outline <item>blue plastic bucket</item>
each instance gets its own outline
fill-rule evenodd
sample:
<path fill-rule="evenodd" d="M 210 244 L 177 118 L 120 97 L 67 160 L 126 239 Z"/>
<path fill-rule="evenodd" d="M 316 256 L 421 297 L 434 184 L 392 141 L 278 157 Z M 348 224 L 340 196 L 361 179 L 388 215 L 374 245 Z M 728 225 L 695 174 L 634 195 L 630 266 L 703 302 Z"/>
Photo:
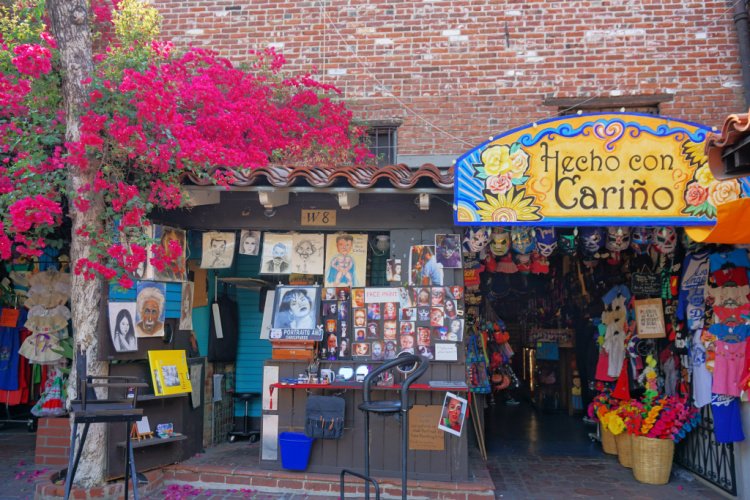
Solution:
<path fill-rule="evenodd" d="M 313 439 L 302 433 L 288 432 L 283 432 L 279 434 L 279 441 L 282 465 L 283 469 L 298 471 L 304 471 L 308 465 Z"/>

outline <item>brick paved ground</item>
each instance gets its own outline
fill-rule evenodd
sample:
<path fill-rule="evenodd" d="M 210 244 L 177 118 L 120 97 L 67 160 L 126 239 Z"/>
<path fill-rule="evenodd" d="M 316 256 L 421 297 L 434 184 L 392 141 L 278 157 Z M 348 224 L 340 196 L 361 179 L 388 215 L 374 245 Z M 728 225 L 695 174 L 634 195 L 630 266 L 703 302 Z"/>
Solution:
<path fill-rule="evenodd" d="M 615 457 L 602 454 L 599 444 L 589 441 L 587 433 L 590 429 L 581 425 L 578 419 L 539 415 L 521 410 L 502 410 L 511 421 L 522 423 L 522 428 L 509 424 L 502 418 L 488 414 L 488 432 L 487 441 L 490 457 L 486 465 L 496 488 L 496 497 L 506 499 L 571 499 L 582 498 L 621 499 L 644 499 L 685 498 L 720 499 L 725 497 L 675 465 L 670 483 L 663 486 L 643 485 L 634 479 L 630 470 L 620 466 Z M 25 426 L 11 425 L 0 429 L 0 500 L 16 500 L 33 498 L 34 482 L 46 478 L 54 471 L 33 464 L 35 435 L 27 431 Z M 222 490 L 199 488 L 189 485 L 166 485 L 156 493 L 140 496 L 146 499 L 242 499 L 251 498 L 261 500 L 329 500 L 337 496 L 309 496 L 303 493 L 267 494 L 244 488 Z M 213 448 L 189 461 L 195 465 L 241 467 L 257 456 L 257 444 L 251 446 L 245 441 Z"/>
<path fill-rule="evenodd" d="M 28 432 L 26 425 L 22 424 L 8 423 L 10 424 L 1 424 L 0 431 L 0 500 L 33 499 L 35 482 L 48 477 L 51 471 L 43 466 L 35 466 L 34 461 L 35 433 Z"/>

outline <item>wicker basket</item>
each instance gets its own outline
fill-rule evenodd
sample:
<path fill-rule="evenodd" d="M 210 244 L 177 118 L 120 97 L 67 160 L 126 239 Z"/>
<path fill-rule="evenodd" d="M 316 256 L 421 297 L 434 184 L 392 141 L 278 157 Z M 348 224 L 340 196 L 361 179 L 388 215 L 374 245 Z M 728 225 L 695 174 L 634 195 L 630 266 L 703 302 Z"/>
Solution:
<path fill-rule="evenodd" d="M 642 483 L 659 485 L 668 483 L 669 481 L 674 453 L 674 442 L 671 440 L 650 438 L 642 436 L 634 436 L 632 443 L 632 454 L 633 472 L 635 479 Z"/>
<path fill-rule="evenodd" d="M 618 452 L 616 444 L 615 437 L 606 427 L 600 424 L 600 428 L 602 447 L 604 452 L 613 455 L 617 455 Z"/>
<path fill-rule="evenodd" d="M 632 436 L 624 431 L 615 436 L 616 445 L 619 463 L 623 466 L 628 468 L 632 468 Z"/>

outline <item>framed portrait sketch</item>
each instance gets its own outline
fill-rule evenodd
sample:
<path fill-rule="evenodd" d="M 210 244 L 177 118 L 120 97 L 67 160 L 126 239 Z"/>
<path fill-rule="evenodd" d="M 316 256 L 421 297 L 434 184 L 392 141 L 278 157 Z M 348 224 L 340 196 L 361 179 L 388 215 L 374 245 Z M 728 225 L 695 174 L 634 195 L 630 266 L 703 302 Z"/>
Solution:
<path fill-rule="evenodd" d="M 137 285 L 137 293 L 136 306 L 135 325 L 136 337 L 164 337 L 165 306 L 166 302 L 166 284 L 162 283 L 147 281 L 140 281 Z"/>
<path fill-rule="evenodd" d="M 155 225 L 153 230 L 154 232 L 154 237 L 157 241 L 161 252 L 165 255 L 171 255 L 177 251 L 178 245 L 180 250 L 175 262 L 161 271 L 153 267 L 153 279 L 160 281 L 184 281 L 186 278 L 186 234 L 184 230 L 160 225 Z M 153 251 L 149 249 L 149 257 L 151 258 L 155 256 Z"/>
<path fill-rule="evenodd" d="M 192 321 L 193 301 L 194 293 L 194 282 L 185 282 L 182 284 L 181 297 L 181 305 L 180 309 L 179 330 L 190 330 L 193 328 Z"/>
<path fill-rule="evenodd" d="M 356 234 L 338 233 L 326 235 L 325 286 L 354 287 L 365 285 L 366 276 L 367 242 L 368 235 L 364 234 Z"/>
<path fill-rule="evenodd" d="M 278 286 L 275 291 L 272 327 L 268 338 L 273 339 L 322 340 L 323 330 L 318 314 L 321 306 L 321 288 L 317 286 Z"/>
<path fill-rule="evenodd" d="M 108 307 L 109 321 L 111 340 L 116 352 L 133 352 L 138 350 L 138 345 L 135 328 L 136 306 L 136 302 L 109 302 Z"/>
<path fill-rule="evenodd" d="M 291 274 L 292 270 L 291 257 L 293 242 L 293 234 L 264 233 L 262 254 L 261 261 L 260 274 Z"/>
<path fill-rule="evenodd" d="M 315 275 L 322 275 L 324 270 L 324 234 L 295 234 L 293 237 L 293 249 L 291 256 L 292 271 L 295 273 Z"/>
<path fill-rule="evenodd" d="M 261 243 L 261 232 L 252 230 L 242 230 L 240 234 L 239 245 L 239 253 L 243 255 L 255 256 L 259 255 Z"/>
<path fill-rule="evenodd" d="M 202 242 L 202 251 L 201 268 L 206 269 L 219 269 L 231 267 L 234 254 L 236 236 L 234 232 L 220 232 L 212 231 L 203 233 Z"/>

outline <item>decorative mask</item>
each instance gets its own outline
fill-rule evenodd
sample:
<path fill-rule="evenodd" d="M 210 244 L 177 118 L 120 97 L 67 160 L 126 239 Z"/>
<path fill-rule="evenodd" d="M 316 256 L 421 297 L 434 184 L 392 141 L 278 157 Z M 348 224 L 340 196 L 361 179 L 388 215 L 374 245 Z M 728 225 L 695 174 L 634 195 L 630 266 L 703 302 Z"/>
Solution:
<path fill-rule="evenodd" d="M 607 228 L 607 235 L 606 248 L 613 252 L 621 252 L 627 249 L 630 245 L 631 236 L 630 227 L 611 226 Z"/>
<path fill-rule="evenodd" d="M 558 244 L 555 228 L 536 228 L 536 246 L 538 253 L 544 257 L 550 257 L 557 248 Z"/>
<path fill-rule="evenodd" d="M 653 228 L 649 227 L 636 227 L 631 230 L 631 248 L 638 254 L 644 254 L 647 250 L 652 241 Z"/>
<path fill-rule="evenodd" d="M 511 235 L 508 229 L 496 227 L 492 229 L 492 240 L 490 243 L 490 251 L 496 256 L 504 256 L 509 252 L 511 245 Z"/>
<path fill-rule="evenodd" d="M 536 245 L 533 229 L 521 227 L 514 227 L 511 232 L 512 248 L 515 253 L 522 254 L 527 254 L 533 251 Z"/>
<path fill-rule="evenodd" d="M 486 247 L 490 240 L 490 231 L 488 227 L 479 227 L 477 228 L 467 228 L 463 242 L 464 249 L 471 252 L 481 252 Z"/>
<path fill-rule="evenodd" d="M 562 254 L 570 256 L 575 256 L 577 252 L 578 240 L 578 234 L 577 229 L 571 229 L 564 232 L 561 231 L 558 236 L 558 243 Z"/>
<path fill-rule="evenodd" d="M 590 256 L 596 254 L 602 247 L 604 242 L 604 238 L 602 229 L 598 227 L 584 227 L 580 229 L 580 243 L 582 247 L 583 253 Z"/>
<path fill-rule="evenodd" d="M 666 227 L 658 227 L 653 229 L 652 236 L 653 244 L 657 252 L 664 254 L 672 254 L 676 249 L 678 239 L 675 228 L 667 225 Z"/>
<path fill-rule="evenodd" d="M 530 272 L 531 260 L 531 254 L 515 254 L 513 257 L 514 260 L 519 272 L 523 274 L 527 274 Z"/>

